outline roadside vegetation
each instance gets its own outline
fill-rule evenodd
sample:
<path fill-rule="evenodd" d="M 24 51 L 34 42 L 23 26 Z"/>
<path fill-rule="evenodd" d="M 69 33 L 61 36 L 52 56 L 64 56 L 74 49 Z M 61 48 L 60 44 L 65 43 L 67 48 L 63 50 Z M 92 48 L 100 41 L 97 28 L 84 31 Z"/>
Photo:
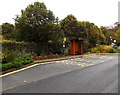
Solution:
<path fill-rule="evenodd" d="M 33 62 L 33 60 L 30 56 L 30 54 L 25 52 L 26 51 L 17 51 L 9 50 L 5 48 L 3 48 L 2 53 L 2 65 L 1 63 L 2 71 L 3 71 L 14 68 L 17 68 L 23 65 L 29 64 L 29 63 Z"/>
<path fill-rule="evenodd" d="M 120 53 L 120 50 L 115 48 L 111 46 L 99 45 L 101 46 L 94 47 L 96 48 L 92 48 L 91 47 L 90 52 L 95 53 Z"/>
<path fill-rule="evenodd" d="M 6 22 L 1 25 L 2 27 L 2 34 L 0 35 L 0 39 L 4 40 L 0 40 L 0 44 L 2 44 L 2 53 L 0 57 L 2 61 L 1 67 L 3 71 L 13 68 L 17 68 L 30 63 L 34 61 L 32 60 L 43 59 L 55 58 L 59 57 L 69 55 L 70 40 L 73 39 L 78 38 L 82 38 L 86 39 L 84 42 L 84 52 L 99 53 L 118 53 L 120 52 L 117 48 L 120 44 L 120 27 L 119 23 L 115 23 L 115 27 L 102 27 L 104 26 L 99 27 L 93 23 L 92 22 L 84 21 L 78 21 L 76 17 L 75 16 L 71 14 L 67 15 L 64 19 L 60 20 L 59 19 L 59 18 L 55 16 L 51 10 L 48 10 L 45 4 L 40 2 L 33 2 L 35 3 L 29 5 L 23 10 L 21 10 L 21 15 L 17 15 L 14 19 L 15 20 L 15 24 L 14 25 Z M 111 45 L 113 42 L 115 45 L 113 48 Z M 65 43 L 66 47 L 63 47 L 63 43 Z M 64 41 L 64 38 L 66 38 L 66 41 Z"/>

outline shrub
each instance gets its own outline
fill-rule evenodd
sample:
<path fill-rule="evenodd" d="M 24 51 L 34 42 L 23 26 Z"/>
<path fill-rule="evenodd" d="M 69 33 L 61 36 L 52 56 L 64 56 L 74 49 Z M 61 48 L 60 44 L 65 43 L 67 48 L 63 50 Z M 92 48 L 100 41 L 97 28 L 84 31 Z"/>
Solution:
<path fill-rule="evenodd" d="M 33 62 L 32 58 L 26 57 L 20 57 L 16 58 L 13 62 L 5 63 L 7 64 L 2 64 L 2 71 L 8 70 L 9 69 L 21 67 L 23 65 L 29 64 L 29 63 Z"/>
<path fill-rule="evenodd" d="M 113 49 L 109 49 L 109 53 L 116 53 L 116 50 L 112 48 Z"/>
<path fill-rule="evenodd" d="M 69 55 L 70 50 L 68 49 L 70 48 L 65 48 L 63 52 L 64 52 L 64 55 Z"/>
<path fill-rule="evenodd" d="M 89 52 L 92 50 L 90 49 L 84 49 L 83 47 L 83 51 L 84 53 Z"/>
<path fill-rule="evenodd" d="M 13 68 L 17 68 L 23 65 L 28 64 L 32 62 L 33 62 L 32 58 L 30 58 L 30 53 L 28 53 L 24 50 L 21 51 L 17 51 L 9 50 L 5 48 L 3 48 L 3 50 L 2 54 L 3 52 L 2 56 L 3 60 L 2 61 L 2 71 L 3 71 Z"/>
<path fill-rule="evenodd" d="M 31 56 L 31 54 L 26 52 L 25 50 L 17 51 L 9 50 L 5 48 L 3 48 L 2 53 L 3 53 L 2 56 L 2 63 L 13 62 L 16 58 L 24 56 L 29 57 Z"/>
<path fill-rule="evenodd" d="M 2 64 L 2 71 L 3 71 L 13 68 L 13 63 L 11 61 L 10 63 L 4 64 Z"/>
<path fill-rule="evenodd" d="M 92 48 L 91 51 L 93 53 L 95 53 L 99 50 L 96 48 Z"/>
<path fill-rule="evenodd" d="M 3 55 L 2 56 L 2 63 L 5 63 L 14 61 L 14 60 L 18 55 L 17 51 L 9 50 L 5 48 L 3 48 L 2 51 Z"/>
<path fill-rule="evenodd" d="M 119 53 L 120 51 L 120 50 L 115 49 L 111 46 L 99 45 L 101 46 L 98 46 L 94 48 L 91 49 L 91 52 L 94 53 Z"/>
<path fill-rule="evenodd" d="M 102 51 L 106 51 L 106 53 L 109 53 L 111 49 L 111 52 L 113 50 L 114 51 L 112 46 L 104 46 L 104 45 L 100 48 L 102 48 Z"/>
<path fill-rule="evenodd" d="M 16 68 L 17 68 L 23 65 L 21 61 L 22 61 L 21 59 L 20 61 L 16 62 L 18 61 L 13 62 L 13 67 Z"/>

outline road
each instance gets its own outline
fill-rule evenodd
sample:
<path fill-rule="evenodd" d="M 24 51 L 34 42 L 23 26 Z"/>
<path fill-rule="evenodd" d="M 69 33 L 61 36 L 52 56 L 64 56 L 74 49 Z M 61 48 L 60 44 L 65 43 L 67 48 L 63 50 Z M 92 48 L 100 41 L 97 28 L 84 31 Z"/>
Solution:
<path fill-rule="evenodd" d="M 2 78 L 3 83 L 2 87 L 3 93 L 118 93 L 118 55 L 88 55 L 81 58 L 77 58 L 59 61 L 50 62 L 46 64 L 39 65 L 29 69 L 10 75 L 6 76 Z"/>

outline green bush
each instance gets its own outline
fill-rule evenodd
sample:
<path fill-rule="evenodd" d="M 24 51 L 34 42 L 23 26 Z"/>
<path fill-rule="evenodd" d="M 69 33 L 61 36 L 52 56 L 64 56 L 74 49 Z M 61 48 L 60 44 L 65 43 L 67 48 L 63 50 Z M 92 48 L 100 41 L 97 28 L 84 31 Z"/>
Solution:
<path fill-rule="evenodd" d="M 18 57 L 18 52 L 17 51 L 9 50 L 5 48 L 2 49 L 2 55 L 3 53 L 2 58 L 2 63 L 5 63 L 14 61 L 15 58 Z"/>
<path fill-rule="evenodd" d="M 25 50 L 19 51 L 7 50 L 9 49 L 3 48 L 3 50 L 2 54 L 3 52 L 2 56 L 3 60 L 2 61 L 2 71 L 3 71 L 13 68 L 17 68 L 23 65 L 29 64 L 29 63 L 33 62 L 32 58 L 30 58 L 30 53 L 26 53 L 26 51 Z"/>
<path fill-rule="evenodd" d="M 21 60 L 19 61 L 14 61 L 13 63 L 13 67 L 16 68 L 17 68 L 23 65 L 21 61 L 23 61 Z"/>
<path fill-rule="evenodd" d="M 3 71 L 13 68 L 13 63 L 11 61 L 10 63 L 4 64 L 2 64 L 2 71 Z"/>
<path fill-rule="evenodd" d="M 5 63 L 7 64 L 2 64 L 2 71 L 8 70 L 9 69 L 21 67 L 23 65 L 29 64 L 29 63 L 33 62 L 32 58 L 26 57 L 20 57 L 16 58 L 13 62 Z"/>
<path fill-rule="evenodd" d="M 90 49 L 84 49 L 83 47 L 83 51 L 84 53 L 89 52 L 92 50 Z"/>
<path fill-rule="evenodd" d="M 69 55 L 70 50 L 68 49 L 70 48 L 65 48 L 63 52 L 64 52 L 64 55 Z"/>
<path fill-rule="evenodd" d="M 5 48 L 3 48 L 2 52 L 3 50 L 2 54 L 3 52 L 2 57 L 2 63 L 4 63 L 13 62 L 16 58 L 24 56 L 29 57 L 31 56 L 31 54 L 26 52 L 25 50 L 17 51 L 9 50 Z"/>
<path fill-rule="evenodd" d="M 112 49 L 109 50 L 109 53 L 116 53 L 116 50 L 112 48 Z"/>
<path fill-rule="evenodd" d="M 120 53 L 120 50 L 118 49 L 117 48 L 117 52 Z"/>

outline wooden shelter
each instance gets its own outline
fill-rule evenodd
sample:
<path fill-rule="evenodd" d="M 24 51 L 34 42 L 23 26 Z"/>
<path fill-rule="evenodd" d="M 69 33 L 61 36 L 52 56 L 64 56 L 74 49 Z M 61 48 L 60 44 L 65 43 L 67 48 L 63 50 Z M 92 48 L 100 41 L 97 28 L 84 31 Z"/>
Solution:
<path fill-rule="evenodd" d="M 86 39 L 79 38 L 78 39 L 74 39 L 70 40 L 70 55 L 76 55 L 83 54 L 83 41 Z"/>

